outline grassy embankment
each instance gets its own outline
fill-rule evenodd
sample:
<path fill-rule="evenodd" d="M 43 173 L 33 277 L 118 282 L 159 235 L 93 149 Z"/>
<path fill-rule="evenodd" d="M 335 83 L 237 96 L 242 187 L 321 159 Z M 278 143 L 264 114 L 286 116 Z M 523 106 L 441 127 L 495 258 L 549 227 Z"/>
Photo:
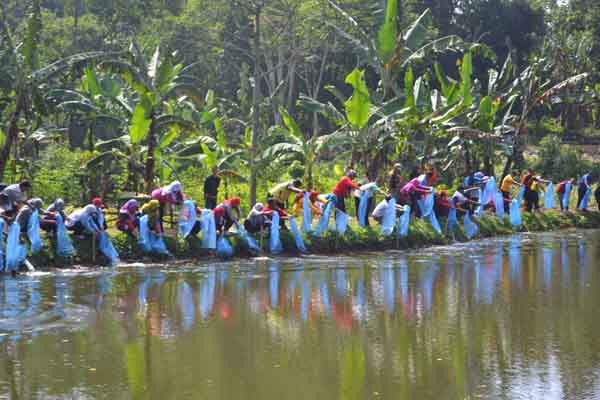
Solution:
<path fill-rule="evenodd" d="M 331 254 L 392 249 L 405 249 L 449 244 L 454 241 L 465 242 L 467 239 L 462 229 L 462 221 L 452 234 L 439 235 L 435 232 L 428 221 L 416 220 L 411 223 L 408 236 L 403 238 L 395 236 L 385 238 L 380 232 L 379 225 L 368 229 L 364 229 L 352 224 L 344 237 L 330 231 L 319 238 L 309 235 L 305 238 L 305 244 L 311 254 Z M 563 214 L 556 211 L 548 211 L 544 213 L 523 214 L 523 225 L 518 229 L 513 229 L 507 218 L 500 220 L 492 214 L 486 216 L 479 220 L 473 219 L 479 227 L 479 233 L 473 240 L 489 237 L 511 234 L 517 232 L 537 232 L 576 228 L 600 228 L 600 212 L 576 212 Z M 69 260 L 59 259 L 51 249 L 55 246 L 46 238 L 43 252 L 30 259 L 37 268 L 52 267 L 66 267 L 74 264 L 85 265 L 106 265 L 106 259 L 97 253 L 93 256 L 91 240 L 72 239 L 77 250 L 77 256 Z M 167 257 L 142 253 L 136 243 L 131 241 L 124 233 L 110 232 L 111 238 L 123 261 L 136 261 L 147 262 L 166 261 Z M 166 245 L 177 260 L 210 258 L 212 254 L 201 248 L 200 239 L 194 238 L 185 241 L 181 239 L 177 240 L 174 236 L 165 237 Z M 246 257 L 251 256 L 245 243 L 236 236 L 230 236 L 229 240 L 234 248 L 236 257 Z M 291 255 L 297 254 L 294 239 L 290 232 L 282 231 L 281 235 L 284 251 Z M 256 237 L 261 246 L 268 254 L 268 234 L 262 238 Z M 440 219 L 440 223 L 444 228 L 447 222 Z"/>

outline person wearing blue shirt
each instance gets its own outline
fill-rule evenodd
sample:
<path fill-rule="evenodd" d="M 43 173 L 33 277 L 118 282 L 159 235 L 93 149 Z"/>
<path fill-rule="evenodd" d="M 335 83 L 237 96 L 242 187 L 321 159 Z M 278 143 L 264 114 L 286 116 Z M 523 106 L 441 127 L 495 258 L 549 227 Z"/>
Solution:
<path fill-rule="evenodd" d="M 592 173 L 588 173 L 588 174 L 583 175 L 579 183 L 578 188 L 578 199 L 577 208 L 579 208 L 586 193 L 588 189 L 591 189 L 595 179 L 594 175 Z"/>

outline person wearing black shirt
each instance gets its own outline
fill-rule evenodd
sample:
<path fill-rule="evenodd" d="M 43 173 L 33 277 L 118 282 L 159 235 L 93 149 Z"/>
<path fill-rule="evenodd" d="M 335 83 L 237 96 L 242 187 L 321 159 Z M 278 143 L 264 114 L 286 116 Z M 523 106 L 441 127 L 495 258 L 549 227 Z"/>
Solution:
<path fill-rule="evenodd" d="M 212 209 L 216 208 L 217 204 L 218 192 L 221 178 L 218 176 L 219 172 L 218 167 L 214 166 L 212 170 L 212 174 L 205 179 L 204 186 L 205 205 L 206 209 Z"/>

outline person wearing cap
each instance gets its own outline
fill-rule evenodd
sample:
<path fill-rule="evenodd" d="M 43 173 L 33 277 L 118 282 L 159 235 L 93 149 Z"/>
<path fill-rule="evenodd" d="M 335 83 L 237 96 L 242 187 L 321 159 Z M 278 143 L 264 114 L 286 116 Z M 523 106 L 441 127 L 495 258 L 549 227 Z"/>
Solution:
<path fill-rule="evenodd" d="M 283 182 L 276 185 L 276 186 L 269 190 L 268 195 L 268 200 L 272 199 L 277 201 L 279 208 L 287 208 L 289 197 L 294 193 L 305 193 L 300 187 L 302 184 L 301 180 L 296 178 L 290 181 Z"/>
<path fill-rule="evenodd" d="M 400 191 L 403 185 L 404 180 L 401 174 L 402 164 L 396 163 L 392 169 L 392 170 L 388 172 L 388 188 L 390 193 L 396 200 L 398 203 L 400 199 Z"/>
<path fill-rule="evenodd" d="M 315 191 L 311 191 L 309 194 L 309 206 L 313 214 L 320 216 L 323 212 L 322 208 L 317 205 L 318 203 L 323 204 L 327 204 L 327 200 L 325 197 L 321 196 Z M 298 217 L 302 215 L 303 211 L 304 203 L 304 192 L 297 194 L 295 198 L 293 210 L 294 215 Z"/>
<path fill-rule="evenodd" d="M 31 190 L 31 185 L 29 181 L 24 180 L 17 184 L 9 185 L 0 192 L 0 207 L 8 214 L 15 215 L 21 205 L 25 203 L 27 198 L 25 195 L 25 193 Z"/>
<path fill-rule="evenodd" d="M 159 200 L 151 200 L 142 206 L 140 209 L 141 215 L 148 215 L 148 223 L 149 229 L 159 235 L 163 232 L 162 225 L 160 219 L 160 208 L 161 206 Z"/>
<path fill-rule="evenodd" d="M 353 195 L 355 200 L 355 208 L 357 219 L 359 215 L 360 200 L 364 193 L 367 193 L 367 206 L 366 221 L 364 221 L 365 226 L 369 226 L 369 216 L 371 212 L 374 208 L 374 204 L 375 194 L 379 193 L 385 196 L 388 195 L 381 190 L 379 186 L 377 181 L 373 182 L 369 182 L 368 178 L 364 178 L 360 183 L 360 188 L 354 191 Z"/>
<path fill-rule="evenodd" d="M 107 230 L 107 226 L 105 220 L 104 210 L 106 207 L 104 203 L 102 198 L 98 197 L 97 197 L 93 199 L 92 200 L 92 205 L 93 205 L 97 208 L 99 225 L 103 230 Z"/>
<path fill-rule="evenodd" d="M 177 205 L 181 205 L 185 200 L 185 196 L 183 193 L 183 186 L 179 181 L 175 181 L 165 187 L 155 189 L 151 194 L 151 199 L 159 201 L 159 221 L 161 225 L 161 230 L 162 232 L 164 214 L 166 205 L 173 207 Z"/>
<path fill-rule="evenodd" d="M 40 228 L 46 232 L 54 234 L 56 231 L 57 225 L 56 220 L 56 216 L 59 215 L 62 217 L 63 221 L 66 221 L 66 217 L 64 213 L 65 204 L 63 199 L 59 198 L 52 203 L 47 209 L 40 223 Z"/>
<path fill-rule="evenodd" d="M 263 211 L 265 206 L 261 203 L 256 203 L 252 209 L 244 222 L 244 226 L 246 230 L 250 233 L 255 233 L 259 232 L 264 229 L 267 225 L 267 218 Z"/>
<path fill-rule="evenodd" d="M 37 210 L 39 214 L 45 214 L 45 211 L 42 209 L 43 205 L 43 201 L 38 198 L 34 198 L 27 202 L 19 211 L 16 218 L 16 222 L 20 225 L 21 229 L 21 233 L 26 235 L 29 222 L 33 212 Z"/>
<path fill-rule="evenodd" d="M 206 209 L 212 210 L 217 206 L 218 192 L 221 180 L 218 167 L 214 166 L 212 169 L 212 173 L 205 179 L 203 188 L 205 200 L 205 205 Z"/>
<path fill-rule="evenodd" d="M 342 212 L 346 213 L 345 198 L 349 196 L 353 190 L 361 189 L 359 185 L 353 182 L 357 175 L 356 171 L 349 169 L 346 173 L 344 177 L 336 184 L 333 190 L 333 193 L 336 197 L 336 208 Z"/>
<path fill-rule="evenodd" d="M 127 234 L 130 236 L 134 236 L 139 226 L 139 219 L 138 215 L 139 207 L 138 201 L 135 199 L 130 199 L 120 208 L 118 218 L 116 222 L 116 227 L 118 230 Z"/>

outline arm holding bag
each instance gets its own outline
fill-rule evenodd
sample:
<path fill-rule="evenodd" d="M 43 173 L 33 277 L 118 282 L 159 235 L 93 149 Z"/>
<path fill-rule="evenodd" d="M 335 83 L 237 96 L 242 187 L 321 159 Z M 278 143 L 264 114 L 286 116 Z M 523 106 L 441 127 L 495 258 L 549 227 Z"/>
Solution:
<path fill-rule="evenodd" d="M 324 211 L 318 223 L 317 228 L 315 232 L 315 236 L 320 237 L 324 231 L 328 229 L 331 212 L 334 206 L 334 201 L 330 200 L 326 206 Z"/>
<path fill-rule="evenodd" d="M 387 208 L 386 208 L 382 218 L 381 231 L 384 236 L 388 236 L 392 235 L 396 221 L 396 202 L 394 197 L 387 202 Z"/>
<path fill-rule="evenodd" d="M 98 233 L 99 244 L 99 248 L 102 253 L 108 258 L 112 266 L 116 265 L 119 261 L 119 255 L 117 251 L 110 240 L 106 232 L 103 231 Z"/>
<path fill-rule="evenodd" d="M 510 206 L 510 221 L 512 226 L 517 227 L 521 226 L 522 222 L 520 206 L 520 202 L 518 202 L 518 199 L 513 199 Z"/>
<path fill-rule="evenodd" d="M 192 200 L 185 200 L 179 220 L 179 231 L 185 240 L 190 234 L 196 222 L 197 218 L 196 208 Z"/>
<path fill-rule="evenodd" d="M 217 242 L 216 233 L 216 227 L 214 215 L 212 211 L 213 210 L 202 210 L 201 218 L 202 230 L 202 248 L 207 249 L 216 249 Z"/>
<path fill-rule="evenodd" d="M 366 227 L 366 222 L 368 217 L 367 215 L 368 201 L 369 197 L 369 193 L 368 191 L 364 191 L 360 197 L 358 213 L 359 225 L 361 227 Z"/>
<path fill-rule="evenodd" d="M 40 230 L 39 213 L 36 209 L 31 215 L 28 221 L 27 233 L 30 243 L 30 250 L 32 255 L 36 254 L 42 249 L 43 245 L 40 235 Z"/>
<path fill-rule="evenodd" d="M 547 186 L 544 199 L 544 208 L 547 209 L 551 209 L 555 207 L 554 196 L 554 186 L 552 182 Z"/>
<path fill-rule="evenodd" d="M 310 205 L 310 194 L 307 192 L 304 193 L 303 204 L 303 230 L 306 234 L 307 233 L 312 231 L 312 211 Z"/>
<path fill-rule="evenodd" d="M 405 206 L 404 211 L 400 218 L 400 226 L 399 233 L 401 237 L 404 237 L 408 236 L 409 227 L 410 221 L 411 210 L 410 206 Z"/>
<path fill-rule="evenodd" d="M 75 255 L 75 250 L 65 226 L 64 221 L 61 214 L 57 213 L 55 218 L 56 220 L 56 227 L 57 231 L 56 242 L 56 251 L 59 256 L 66 258 Z"/>
<path fill-rule="evenodd" d="M 299 251 L 306 254 L 307 250 L 304 243 L 299 229 L 298 228 L 296 221 L 294 217 L 291 217 L 289 220 L 291 230 L 293 234 L 298 251 Z"/>
<path fill-rule="evenodd" d="M 280 238 L 280 217 L 278 212 L 274 212 L 272 215 L 270 235 L 270 239 L 269 246 L 271 254 L 280 254 L 283 250 L 282 244 Z"/>
<path fill-rule="evenodd" d="M 464 225 L 464 230 L 466 235 L 468 239 L 471 239 L 477 235 L 479 229 L 477 225 L 472 221 L 469 215 L 469 213 L 466 213 L 463 219 Z"/>
<path fill-rule="evenodd" d="M 336 224 L 336 230 L 339 234 L 343 235 L 346 233 L 349 221 L 349 216 L 345 213 L 339 210 L 336 211 L 336 216 L 335 220 Z"/>
<path fill-rule="evenodd" d="M 231 245 L 227 239 L 224 235 L 221 235 L 217 241 L 216 248 L 217 246 L 217 254 L 220 258 L 224 259 L 228 259 L 232 257 L 233 255 L 233 249 Z"/>

